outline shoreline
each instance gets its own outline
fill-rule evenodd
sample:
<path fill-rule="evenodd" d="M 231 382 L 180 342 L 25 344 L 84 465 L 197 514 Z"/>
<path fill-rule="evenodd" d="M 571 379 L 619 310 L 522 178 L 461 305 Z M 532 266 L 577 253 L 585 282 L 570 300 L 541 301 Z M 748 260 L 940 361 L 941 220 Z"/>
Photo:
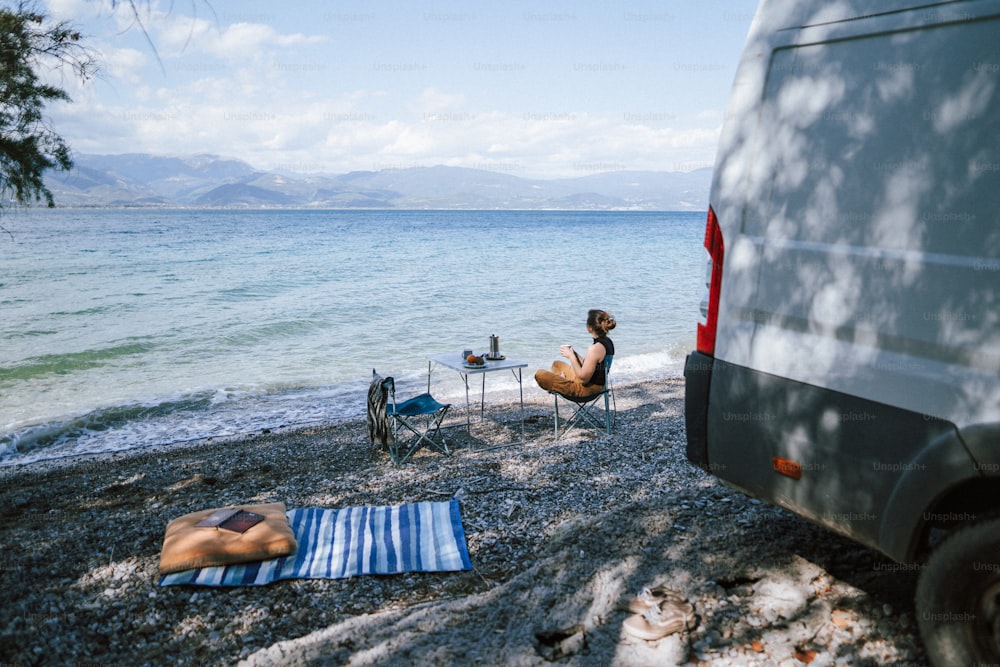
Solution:
<path fill-rule="evenodd" d="M 326 423 L 299 424 L 265 429 L 259 431 L 195 438 L 167 443 L 139 446 L 127 449 L 111 451 L 80 453 L 69 453 L 59 456 L 22 463 L 0 463 L 0 483 L 7 478 L 24 474 L 41 473 L 87 465 L 101 465 L 105 463 L 118 462 L 128 463 L 132 459 L 152 455 L 176 454 L 183 455 L 190 450 L 241 442 L 261 436 L 293 436 L 296 432 L 322 429 L 357 421 L 358 417 L 347 417 Z"/>
<path fill-rule="evenodd" d="M 0 479 L 35 469 L 70 466 L 79 461 L 108 459 L 117 460 L 146 452 L 150 453 L 233 442 L 268 434 L 289 434 L 299 431 L 340 425 L 366 419 L 363 407 L 361 412 L 327 420 L 315 420 L 275 426 L 254 430 L 192 438 L 163 443 L 139 445 L 123 449 L 98 452 L 69 452 L 24 462 L 0 460 Z M 669 366 L 656 373 L 635 379 L 631 378 L 614 384 L 617 390 L 620 385 L 623 390 L 636 385 L 667 382 L 683 382 L 683 367 Z M 487 409 L 495 409 L 507 412 L 517 409 L 518 393 L 516 385 L 488 390 L 486 400 Z M 532 377 L 528 375 L 524 379 L 525 399 L 524 403 L 526 411 L 533 405 L 540 406 L 551 405 L 551 397 L 535 385 Z M 453 401 L 453 412 L 462 408 L 459 404 L 462 397 L 454 390 L 442 396 Z M 359 400 L 364 402 L 364 395 L 359 395 Z"/>
<path fill-rule="evenodd" d="M 197 436 L 166 442 L 140 444 L 119 449 L 94 452 L 59 451 L 67 445 L 58 445 L 51 456 L 23 461 L 15 460 L 21 457 L 43 455 L 47 447 L 35 448 L 27 452 L 0 460 L 0 478 L 36 467 L 56 466 L 79 459 L 107 457 L 115 458 L 145 451 L 161 451 L 189 446 L 199 446 L 216 442 L 230 442 L 269 433 L 288 433 L 299 430 L 325 427 L 365 419 L 364 401 L 367 387 L 363 391 L 359 389 L 351 402 L 362 406 L 355 412 L 342 411 L 342 415 L 323 419 L 312 419 L 213 435 Z M 624 387 L 651 383 L 683 381 L 683 361 L 651 371 L 646 371 L 636 376 L 621 378 L 614 385 Z M 501 386 L 488 388 L 485 399 L 487 408 L 510 410 L 518 400 L 518 385 L 501 378 Z M 523 379 L 524 401 L 526 409 L 532 404 L 550 404 L 552 398 L 535 384 L 529 366 Z M 452 401 L 453 411 L 461 408 L 460 403 L 464 401 L 464 393 L 456 380 L 443 391 L 434 393 L 444 401 Z M 421 376 L 420 381 L 414 385 L 412 378 L 407 380 L 406 391 L 418 392 L 425 379 Z M 474 405 L 476 396 L 469 394 Z"/>
<path fill-rule="evenodd" d="M 615 386 L 617 417 L 612 436 L 579 429 L 557 442 L 552 436 L 552 402 L 526 399 L 526 442 L 505 447 L 521 437 L 517 404 L 488 403 L 485 423 L 450 430 L 451 458 L 425 449 L 401 467 L 368 443 L 365 419 L 168 448 L 86 456 L 0 473 L 0 541 L 11 546 L 0 560 L 0 662 L 31 664 L 115 663 L 134 665 L 184 664 L 267 665 L 498 664 L 544 665 L 557 660 L 571 665 L 746 664 L 780 663 L 787 648 L 800 646 L 836 657 L 918 663 L 921 655 L 908 588 L 916 573 L 894 571 L 879 555 L 782 511 L 747 498 L 685 462 L 682 379 Z M 188 512 L 237 504 L 284 502 L 287 508 L 390 505 L 458 497 L 472 567 L 472 571 L 284 581 L 254 588 L 159 587 L 158 558 L 167 522 Z M 653 643 L 622 634 L 628 599 L 644 586 L 668 585 L 696 606 L 697 627 Z M 785 617 L 764 592 L 795 590 L 803 608 Z M 857 622 L 847 629 L 830 621 L 846 609 Z M 798 638 L 804 622 L 811 638 Z"/>

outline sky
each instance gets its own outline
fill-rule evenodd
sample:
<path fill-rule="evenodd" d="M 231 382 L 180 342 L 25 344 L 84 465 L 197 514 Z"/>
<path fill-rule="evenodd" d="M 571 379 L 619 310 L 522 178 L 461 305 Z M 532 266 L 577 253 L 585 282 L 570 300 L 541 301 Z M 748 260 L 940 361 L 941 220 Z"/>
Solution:
<path fill-rule="evenodd" d="M 530 178 L 562 178 L 625 170 L 687 171 L 712 166 L 728 94 L 756 5 L 755 0 L 667 0 L 623 3 L 559 0 L 484 2 L 322 0 L 279 3 L 272 0 L 136 0 L 144 32 L 126 0 L 38 0 L 51 17 L 76 24 L 102 65 L 100 76 L 84 84 L 59 71 L 51 74 L 74 100 L 49 107 L 52 125 L 77 154 L 145 153 L 174 156 L 206 153 L 243 160 L 261 170 L 327 174 L 444 165 L 492 170 Z"/>

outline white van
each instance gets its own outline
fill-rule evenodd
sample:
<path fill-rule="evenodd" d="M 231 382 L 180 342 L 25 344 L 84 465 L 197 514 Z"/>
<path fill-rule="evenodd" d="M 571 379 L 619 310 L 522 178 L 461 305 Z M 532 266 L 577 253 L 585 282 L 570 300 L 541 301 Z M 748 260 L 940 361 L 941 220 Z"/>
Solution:
<path fill-rule="evenodd" d="M 926 649 L 938 665 L 1000 664 L 1000 1 L 862 0 L 763 0 L 755 16 L 732 92 L 714 172 L 706 234 L 710 263 L 697 347 L 685 363 L 688 459 L 746 493 L 786 508 L 922 570 L 916 599 Z"/>

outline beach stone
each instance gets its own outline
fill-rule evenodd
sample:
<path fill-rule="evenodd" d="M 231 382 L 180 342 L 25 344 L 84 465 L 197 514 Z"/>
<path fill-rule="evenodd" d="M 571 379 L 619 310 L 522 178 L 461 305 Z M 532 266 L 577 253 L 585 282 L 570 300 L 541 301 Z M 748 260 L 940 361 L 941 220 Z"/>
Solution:
<path fill-rule="evenodd" d="M 396 466 L 366 442 L 364 420 L 194 446 L 162 452 L 119 455 L 112 465 L 65 462 L 46 470 L 18 472 L 0 493 L 0 505 L 15 496 L 30 498 L 41 521 L 0 525 L 0 541 L 25 545 L 31 555 L 4 573 L 12 620 L 0 622 L 6 638 L 0 661 L 12 664 L 225 664 L 346 666 L 483 664 L 537 667 L 548 664 L 543 652 L 568 667 L 670 665 L 795 665 L 795 650 L 816 650 L 810 665 L 923 664 L 906 587 L 846 583 L 837 577 L 870 568 L 871 553 L 787 513 L 747 499 L 684 461 L 683 381 L 615 386 L 619 418 L 613 436 L 552 438 L 551 402 L 528 405 L 528 444 L 490 450 L 483 446 L 509 444 L 509 429 L 500 421 L 456 431 L 452 458 L 420 451 L 411 464 Z M 190 511 L 235 502 L 284 500 L 289 506 L 343 507 L 445 498 L 460 490 L 463 522 L 474 570 L 470 572 L 283 582 L 271 586 L 224 589 L 158 586 L 158 553 L 167 519 Z M 675 590 L 696 607 L 696 627 L 654 642 L 636 640 L 622 631 L 628 600 L 644 587 L 662 585 Z M 101 504 L 101 490 L 129 483 L 128 493 Z M 58 614 L 58 634 L 37 614 Z M 47 509 L 58 508 L 60 521 L 48 520 Z M 149 513 L 153 499 L 163 507 Z"/>

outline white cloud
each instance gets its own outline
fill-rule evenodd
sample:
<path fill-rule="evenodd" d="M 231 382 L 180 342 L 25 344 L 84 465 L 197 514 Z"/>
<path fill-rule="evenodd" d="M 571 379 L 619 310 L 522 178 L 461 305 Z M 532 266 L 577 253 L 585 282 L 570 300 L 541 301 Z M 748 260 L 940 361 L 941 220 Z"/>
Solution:
<path fill-rule="evenodd" d="M 216 24 L 203 20 L 161 14 L 153 27 L 157 41 L 174 56 L 189 54 L 206 54 L 228 62 L 256 61 L 268 57 L 272 49 L 280 50 L 322 42 L 326 38 L 299 34 L 282 34 L 269 25 L 246 23 L 236 23 L 221 29 Z"/>
<path fill-rule="evenodd" d="M 305 171 L 342 172 L 382 165 L 411 165 L 457 164 L 467 166 L 488 163 L 510 164 L 518 175 L 543 177 L 572 176 L 604 170 L 681 170 L 685 164 L 704 165 L 712 160 L 719 132 L 715 124 L 682 128 L 627 122 L 619 115 L 605 116 L 579 112 L 550 116 L 498 111 L 464 111 L 464 96 L 425 88 L 408 100 L 376 91 L 357 91 L 305 102 L 261 85 L 259 81 L 205 77 L 185 85 L 150 88 L 148 95 L 137 95 L 134 102 L 108 106 L 89 98 L 60 108 L 55 121 L 78 151 L 93 152 L 98 144 L 101 152 L 140 152 L 178 154 L 206 152 L 241 158 L 262 169 L 299 165 Z M 408 108 L 414 111 L 392 117 L 392 108 Z M 87 136 L 86 142 L 73 138 Z"/>
<path fill-rule="evenodd" d="M 465 96 L 459 93 L 444 93 L 431 88 L 422 91 L 417 99 L 407 106 L 417 113 L 425 115 L 446 114 L 450 112 L 461 112 L 465 106 Z"/>
<path fill-rule="evenodd" d="M 130 48 L 109 49 L 100 54 L 102 76 L 130 86 L 142 86 L 144 82 L 144 69 L 149 65 L 149 56 L 144 52 Z"/>
<path fill-rule="evenodd" d="M 513 81 L 497 76 L 471 75 L 459 64 L 436 64 L 418 72 L 369 72 L 371 63 L 383 57 L 378 50 L 361 64 L 338 60 L 338 45 L 324 37 L 307 35 L 313 26 L 304 22 L 284 31 L 247 15 L 234 24 L 200 10 L 198 16 L 183 16 L 184 7 L 151 1 L 142 18 L 156 49 L 151 49 L 137 27 L 121 32 L 133 19 L 122 2 L 112 17 L 106 0 L 50 0 L 49 5 L 70 16 L 87 14 L 119 25 L 95 39 L 110 79 L 69 89 L 75 104 L 52 107 L 54 125 L 78 152 L 213 153 L 246 160 L 258 168 L 339 172 L 385 166 L 508 164 L 513 174 L 542 177 L 573 176 L 606 169 L 679 170 L 712 163 L 722 117 L 722 106 L 675 106 L 675 96 L 653 96 L 647 88 L 637 99 L 621 99 L 619 112 L 608 111 L 607 97 L 624 79 L 606 76 L 611 89 L 593 91 L 600 113 L 572 95 L 551 95 L 551 81 L 524 76 Z M 512 86 L 509 90 L 484 88 L 498 82 Z M 373 48 L 379 48 L 378 34 L 371 36 Z"/>
<path fill-rule="evenodd" d="M 90 11 L 84 6 L 87 4 L 85 0 L 48 0 L 46 3 L 47 13 L 56 20 L 64 20 L 68 18 L 76 17 L 85 11 Z"/>

